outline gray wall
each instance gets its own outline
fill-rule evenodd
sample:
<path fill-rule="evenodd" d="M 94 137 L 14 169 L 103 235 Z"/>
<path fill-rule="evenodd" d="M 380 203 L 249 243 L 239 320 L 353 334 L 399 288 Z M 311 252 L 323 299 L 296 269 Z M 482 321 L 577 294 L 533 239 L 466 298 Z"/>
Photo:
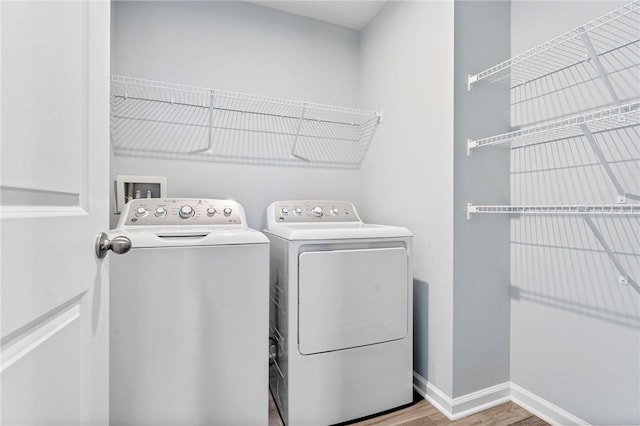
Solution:
<path fill-rule="evenodd" d="M 502 85 L 477 84 L 470 93 L 467 89 L 467 77 L 501 62 L 510 56 L 510 3 L 481 1 L 474 2 L 458 1 L 455 5 L 454 159 L 453 338 L 453 398 L 509 381 L 509 334 L 510 312 L 509 281 L 509 217 L 505 215 L 478 215 L 467 221 L 466 211 L 467 203 L 484 204 L 509 204 L 509 150 L 504 148 L 489 148 L 474 151 L 471 157 L 467 156 L 466 141 L 509 131 L 509 89 Z"/>
<path fill-rule="evenodd" d="M 634 285 L 621 286 L 617 284 L 618 272 L 584 220 L 578 217 L 541 216 L 513 218 L 512 225 L 511 381 L 592 424 L 640 424 L 640 294 L 637 282 L 640 278 L 640 251 L 639 220 L 630 218 L 594 218 L 594 224 L 621 263 L 635 281 Z M 554 143 L 513 150 L 511 156 L 512 202 L 538 204 L 615 203 L 616 193 L 584 138 L 574 138 Z M 626 3 L 622 2 L 575 2 L 518 2 L 511 3 L 512 54 L 517 54 Z M 570 81 L 575 75 L 559 73 L 554 79 L 544 79 L 530 87 L 526 102 L 515 102 L 526 98 L 514 90 L 512 101 L 512 125 L 522 125 L 611 104 L 611 99 L 598 80 L 565 90 L 549 90 L 562 81 Z M 640 194 L 640 135 L 637 127 L 622 131 L 597 134 L 596 139 L 615 173 L 629 192 Z M 638 98 L 640 72 L 637 67 L 615 73 L 612 79 L 621 99 Z M 607 67 L 624 65 L 625 58 L 603 57 Z"/>
<path fill-rule="evenodd" d="M 414 366 L 416 371 L 448 395 L 452 393 L 452 371 L 453 187 L 453 2 L 389 2 L 362 31 L 360 49 L 360 98 L 363 104 L 382 108 L 385 112 L 384 119 L 362 168 L 362 211 L 368 221 L 406 226 L 414 233 L 414 274 L 415 278 L 414 305 L 415 314 L 414 333 Z"/>
<path fill-rule="evenodd" d="M 112 4 L 112 73 L 128 76 L 210 88 L 345 106 L 357 106 L 358 56 L 358 32 L 345 28 L 285 13 L 246 2 L 187 2 L 139 2 L 119 1 Z M 112 179 L 118 174 L 152 175 L 167 176 L 169 196 L 235 199 L 245 206 L 250 226 L 261 229 L 265 207 L 274 200 L 303 198 L 338 199 L 350 200 L 359 205 L 359 171 L 295 168 L 149 159 L 114 156 L 111 163 Z M 112 226 L 118 218 L 113 215 Z"/>

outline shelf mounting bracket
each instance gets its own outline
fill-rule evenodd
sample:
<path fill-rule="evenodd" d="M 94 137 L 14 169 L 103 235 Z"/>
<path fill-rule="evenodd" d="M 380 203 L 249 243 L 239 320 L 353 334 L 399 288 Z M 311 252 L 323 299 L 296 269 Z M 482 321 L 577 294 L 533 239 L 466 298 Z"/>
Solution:
<path fill-rule="evenodd" d="M 618 284 L 625 285 L 631 285 L 636 291 L 640 292 L 640 286 L 631 278 L 609 246 L 591 217 L 586 214 L 583 218 L 585 222 L 608 256 L 618 271 L 619 274 L 618 279 Z"/>
<path fill-rule="evenodd" d="M 298 141 L 302 125 L 303 124 L 307 107 L 307 106 L 306 102 L 303 106 L 297 128 L 293 145 L 290 152 L 290 156 L 291 158 L 295 158 L 303 161 L 307 161 L 309 160 L 305 158 L 296 154 L 295 155 L 295 151 Z"/>
<path fill-rule="evenodd" d="M 616 105 L 620 105 L 620 101 L 618 96 L 609 78 L 607 73 L 598 56 L 595 50 L 587 33 L 583 32 L 581 35 L 582 42 L 584 44 L 588 54 L 587 61 L 592 63 L 598 73 L 600 78 L 606 87 L 613 99 Z"/>
<path fill-rule="evenodd" d="M 208 129 L 207 144 L 206 148 L 197 149 L 189 152 L 189 154 L 203 154 L 207 155 L 212 156 L 214 155 L 213 144 L 213 128 L 214 99 L 215 91 L 211 89 L 209 96 L 209 104 L 208 125 Z M 202 107 L 206 109 L 206 104 L 203 104 Z"/>
<path fill-rule="evenodd" d="M 471 156 L 472 152 L 472 149 L 476 148 L 478 146 L 477 141 L 476 141 L 469 139 L 467 141 L 467 156 Z"/>
<path fill-rule="evenodd" d="M 473 83 L 477 82 L 478 80 L 478 75 L 470 75 L 469 73 L 468 78 L 468 91 L 471 91 L 473 87 Z"/>
<path fill-rule="evenodd" d="M 604 169 L 607 175 L 615 188 L 618 195 L 616 200 L 618 204 L 623 204 L 627 202 L 627 198 L 631 198 L 635 199 L 640 198 L 633 194 L 627 194 L 607 161 L 603 152 L 596 141 L 587 124 L 581 123 L 579 126 L 584 135 L 591 147 L 600 164 Z"/>
<path fill-rule="evenodd" d="M 214 104 L 215 98 L 214 100 L 215 91 L 212 89 L 209 98 L 209 121 L 208 138 L 207 153 L 213 156 L 212 143 L 213 145 L 213 140 L 214 110 Z"/>
<path fill-rule="evenodd" d="M 468 203 L 467 206 L 467 220 L 471 220 L 472 214 L 477 213 L 477 207 L 472 204 L 473 203 Z"/>

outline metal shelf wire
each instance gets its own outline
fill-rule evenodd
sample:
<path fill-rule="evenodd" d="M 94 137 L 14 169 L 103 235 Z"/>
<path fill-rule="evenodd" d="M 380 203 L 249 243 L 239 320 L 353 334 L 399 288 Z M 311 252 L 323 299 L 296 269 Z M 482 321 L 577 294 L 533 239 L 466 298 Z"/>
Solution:
<path fill-rule="evenodd" d="M 495 214 L 545 215 L 575 215 L 628 216 L 640 216 L 640 204 L 618 204 L 596 205 L 587 204 L 579 205 L 474 205 L 470 203 L 467 206 L 467 218 L 470 219 L 472 214 L 482 213 Z"/>
<path fill-rule="evenodd" d="M 509 144 L 513 147 L 519 147 L 534 144 L 566 139 L 584 135 L 584 126 L 586 125 L 592 133 L 610 131 L 640 124 L 640 102 L 635 102 L 623 105 L 616 106 L 585 114 L 564 119 L 552 121 L 506 133 L 475 140 L 467 140 L 467 153 L 470 154 L 473 149 L 489 146 Z"/>
<path fill-rule="evenodd" d="M 379 112 L 246 94 L 111 75 L 111 135 L 114 154 L 121 155 L 208 161 L 337 168 L 359 168 L 383 115 Z"/>
<path fill-rule="evenodd" d="M 468 87 L 470 91 L 473 84 L 486 79 L 495 83 L 504 83 L 513 88 L 585 62 L 592 61 L 595 68 L 601 68 L 600 57 L 612 54 L 620 49 L 627 49 L 626 56 L 631 56 L 630 63 L 638 63 L 640 43 L 640 0 L 634 0 L 629 3 L 604 15 L 586 23 L 576 28 L 479 73 L 468 77 Z M 598 69 L 598 73 L 602 74 L 604 70 Z"/>

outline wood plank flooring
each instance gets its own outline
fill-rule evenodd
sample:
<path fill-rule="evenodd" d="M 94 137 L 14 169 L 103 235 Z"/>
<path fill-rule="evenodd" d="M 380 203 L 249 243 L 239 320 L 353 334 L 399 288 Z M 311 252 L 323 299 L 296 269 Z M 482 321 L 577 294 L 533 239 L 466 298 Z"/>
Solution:
<path fill-rule="evenodd" d="M 508 402 L 453 422 L 448 419 L 428 402 L 415 393 L 413 405 L 378 416 L 355 422 L 349 423 L 350 426 L 369 426 L 373 425 L 386 426 L 396 425 L 411 426 L 443 426 L 447 425 L 464 426 L 542 426 L 548 424 L 512 402 Z M 270 394 L 269 407 L 269 426 L 283 426 L 276 407 Z"/>

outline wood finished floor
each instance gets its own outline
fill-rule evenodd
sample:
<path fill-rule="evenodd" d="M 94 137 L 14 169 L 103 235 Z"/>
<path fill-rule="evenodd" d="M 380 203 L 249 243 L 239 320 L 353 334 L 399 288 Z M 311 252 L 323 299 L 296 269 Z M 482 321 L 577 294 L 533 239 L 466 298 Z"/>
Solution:
<path fill-rule="evenodd" d="M 407 407 L 365 420 L 349 423 L 350 426 L 391 425 L 418 426 L 442 426 L 446 425 L 467 426 L 475 426 L 479 425 L 486 426 L 540 426 L 548 424 L 512 402 L 508 402 L 472 415 L 456 421 L 450 421 L 434 407 L 424 399 L 416 394 L 414 398 L 414 403 Z M 269 405 L 269 426 L 283 426 L 276 407 L 270 394 Z"/>

